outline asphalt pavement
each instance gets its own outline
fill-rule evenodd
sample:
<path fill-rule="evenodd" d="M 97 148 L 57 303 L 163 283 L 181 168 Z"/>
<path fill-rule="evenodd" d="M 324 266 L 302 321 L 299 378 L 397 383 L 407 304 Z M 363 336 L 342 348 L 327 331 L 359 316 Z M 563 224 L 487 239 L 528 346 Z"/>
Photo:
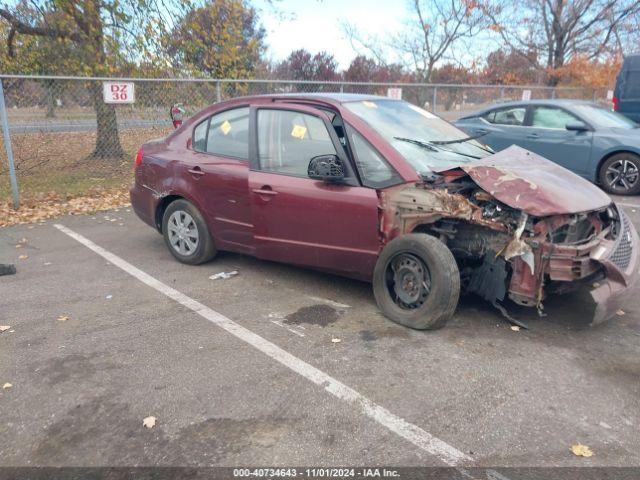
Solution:
<path fill-rule="evenodd" d="M 0 466 L 198 465 L 203 466 L 271 465 L 536 466 L 640 466 L 640 305 L 634 298 L 621 306 L 623 314 L 595 328 L 585 325 L 586 303 L 576 296 L 547 301 L 547 317 L 510 305 L 510 312 L 529 324 L 530 330 L 514 331 L 491 306 L 473 297 L 463 297 L 453 320 L 443 329 L 431 332 L 412 331 L 388 321 L 377 309 L 369 285 L 318 272 L 226 253 L 199 267 L 180 265 L 168 252 L 160 235 L 137 219 L 129 208 L 85 216 L 65 217 L 35 225 L 0 228 L 0 263 L 16 263 L 17 274 L 0 277 L 0 324 L 12 327 L 0 333 L 0 385 L 12 384 L 0 390 Z M 640 197 L 619 198 L 636 225 L 640 225 Z M 569 447 L 579 443 L 589 446 L 595 454 L 589 458 L 573 456 Z M 228 279 L 210 280 L 211 274 L 238 271 Z M 153 429 L 143 427 L 143 418 L 156 417 Z"/>

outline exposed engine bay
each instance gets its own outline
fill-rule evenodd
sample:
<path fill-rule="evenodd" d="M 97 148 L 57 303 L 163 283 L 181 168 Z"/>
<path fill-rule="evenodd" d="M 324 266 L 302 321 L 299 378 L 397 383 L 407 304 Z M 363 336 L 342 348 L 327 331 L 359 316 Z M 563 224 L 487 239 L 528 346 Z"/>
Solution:
<path fill-rule="evenodd" d="M 403 233 L 420 232 L 438 237 L 452 252 L 458 264 L 463 290 L 480 296 L 493 304 L 512 320 L 500 304 L 507 298 L 520 305 L 537 308 L 542 314 L 544 298 L 550 293 L 564 293 L 585 286 L 590 287 L 607 278 L 626 284 L 626 279 L 619 273 L 628 267 L 631 260 L 631 239 L 626 219 L 612 203 L 593 211 L 544 215 L 535 215 L 508 205 L 479 186 L 471 176 L 460 170 L 453 170 L 440 175 L 434 175 L 414 186 L 388 190 L 382 193 L 381 233 L 385 242 Z M 597 321 L 603 320 L 608 314 L 601 312 Z"/>

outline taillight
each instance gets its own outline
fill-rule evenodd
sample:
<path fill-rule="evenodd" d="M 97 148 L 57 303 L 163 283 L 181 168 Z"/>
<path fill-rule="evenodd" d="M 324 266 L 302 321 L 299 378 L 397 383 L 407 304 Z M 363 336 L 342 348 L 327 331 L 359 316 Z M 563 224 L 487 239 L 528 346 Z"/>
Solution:
<path fill-rule="evenodd" d="M 613 111 L 618 111 L 618 105 L 619 101 L 617 97 L 614 96 L 612 99 L 613 109 Z"/>
<path fill-rule="evenodd" d="M 141 165 L 143 156 L 143 149 L 144 148 L 140 147 L 136 155 L 134 165 L 134 170 L 138 168 Z"/>

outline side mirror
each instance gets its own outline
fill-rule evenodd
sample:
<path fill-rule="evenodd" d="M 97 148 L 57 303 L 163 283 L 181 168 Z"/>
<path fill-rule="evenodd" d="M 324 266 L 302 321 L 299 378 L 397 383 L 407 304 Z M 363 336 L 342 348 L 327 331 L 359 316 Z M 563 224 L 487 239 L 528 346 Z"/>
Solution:
<path fill-rule="evenodd" d="M 344 179 L 345 175 L 343 162 L 335 155 L 331 154 L 332 155 L 322 155 L 314 157 L 311 160 L 308 167 L 308 177 L 317 180 L 329 182 L 338 182 Z"/>
<path fill-rule="evenodd" d="M 565 128 L 569 131 L 573 131 L 580 132 L 587 131 L 589 130 L 588 126 L 584 123 L 580 121 L 571 121 L 566 124 Z"/>

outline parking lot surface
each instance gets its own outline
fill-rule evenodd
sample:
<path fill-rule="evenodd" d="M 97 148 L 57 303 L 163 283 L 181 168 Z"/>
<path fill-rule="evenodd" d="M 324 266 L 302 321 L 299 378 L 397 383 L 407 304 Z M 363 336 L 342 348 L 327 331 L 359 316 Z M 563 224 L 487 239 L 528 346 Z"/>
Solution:
<path fill-rule="evenodd" d="M 0 324 L 12 327 L 0 334 L 0 384 L 12 384 L 0 392 L 0 466 L 194 465 L 211 466 L 258 465 L 324 465 L 625 466 L 640 465 L 640 303 L 633 299 L 623 305 L 619 316 L 602 325 L 587 327 L 585 317 L 588 306 L 578 297 L 549 299 L 546 318 L 509 304 L 509 311 L 531 327 L 515 332 L 491 306 L 473 297 L 463 297 L 453 320 L 442 331 L 413 331 L 390 322 L 378 312 L 369 285 L 314 271 L 223 253 L 210 263 L 194 268 L 177 263 L 168 252 L 161 236 L 138 220 L 129 209 L 0 229 L 0 263 L 16 263 L 18 274 L 0 277 Z M 640 198 L 618 198 L 636 225 L 640 225 Z M 574 457 L 569 448 L 577 442 L 591 447 L 594 457 Z M 158 420 L 152 429 L 143 428 L 143 419 L 152 415 Z M 227 279 L 209 279 L 214 273 L 238 271 Z"/>

